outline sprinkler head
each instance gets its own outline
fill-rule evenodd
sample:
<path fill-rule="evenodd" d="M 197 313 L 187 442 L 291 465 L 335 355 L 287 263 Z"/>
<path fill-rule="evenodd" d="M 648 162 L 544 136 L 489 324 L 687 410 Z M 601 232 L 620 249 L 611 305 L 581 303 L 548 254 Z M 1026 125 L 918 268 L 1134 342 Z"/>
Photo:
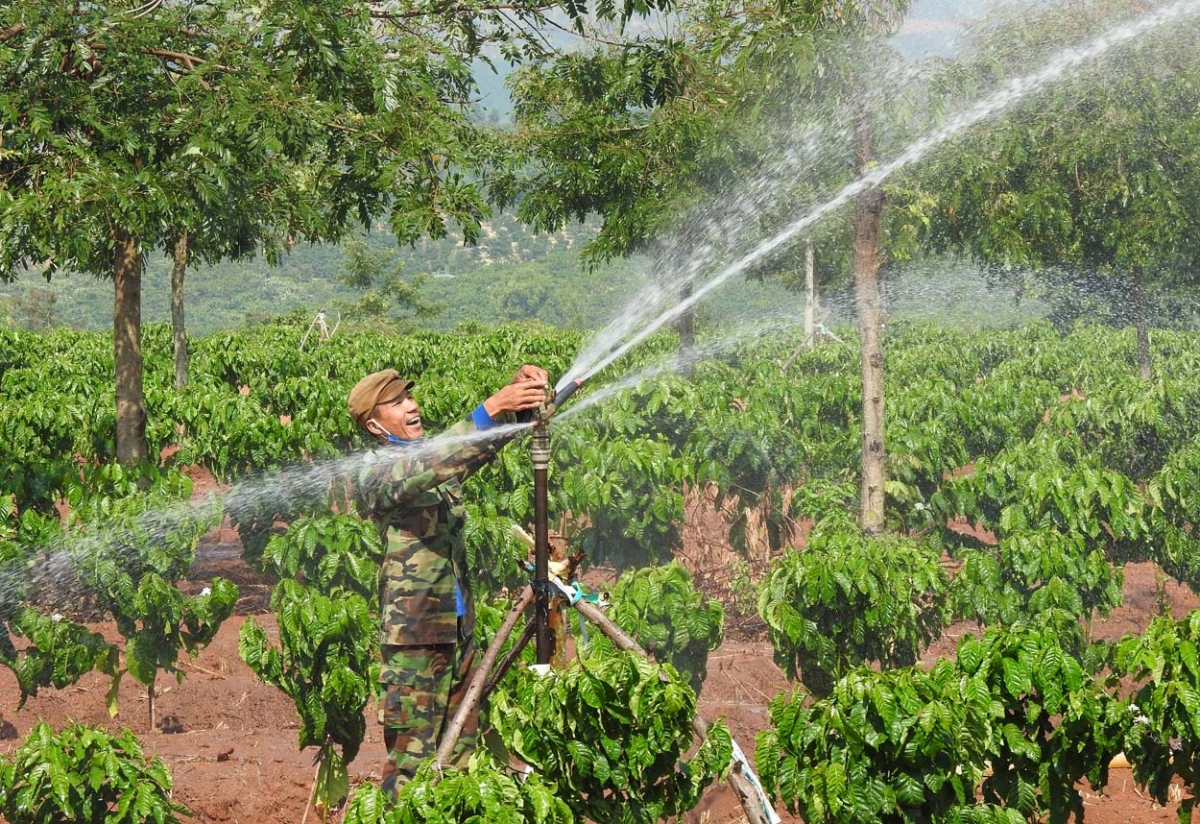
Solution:
<path fill-rule="evenodd" d="M 582 379 L 574 379 L 555 395 L 551 405 L 555 409 L 560 407 L 581 387 L 583 383 Z"/>
<path fill-rule="evenodd" d="M 540 425 L 547 425 L 549 421 L 569 398 L 583 386 L 583 379 L 574 379 L 561 389 L 548 404 L 539 409 L 534 424 L 535 428 Z"/>

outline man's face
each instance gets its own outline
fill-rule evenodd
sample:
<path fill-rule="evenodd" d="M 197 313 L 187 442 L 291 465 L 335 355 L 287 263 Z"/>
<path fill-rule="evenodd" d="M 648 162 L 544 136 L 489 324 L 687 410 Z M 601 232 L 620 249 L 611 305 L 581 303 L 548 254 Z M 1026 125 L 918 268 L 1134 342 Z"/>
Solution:
<path fill-rule="evenodd" d="M 403 440 L 416 440 L 424 437 L 420 408 L 407 392 L 397 400 L 377 405 L 368 424 L 373 420 L 383 431 L 374 434 L 390 434 Z"/>

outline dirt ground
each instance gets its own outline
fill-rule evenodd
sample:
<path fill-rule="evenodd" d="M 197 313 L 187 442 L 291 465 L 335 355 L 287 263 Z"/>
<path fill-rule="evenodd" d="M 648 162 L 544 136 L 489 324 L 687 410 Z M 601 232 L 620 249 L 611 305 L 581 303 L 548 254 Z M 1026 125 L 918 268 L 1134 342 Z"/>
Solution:
<path fill-rule="evenodd" d="M 112 721 L 105 708 L 106 679 L 94 673 L 71 688 L 43 691 L 18 711 L 16 681 L 7 669 L 0 670 L 0 750 L 10 751 L 37 721 L 44 719 L 57 728 L 70 720 L 133 730 L 148 751 L 167 763 L 175 783 L 175 798 L 192 809 L 195 821 L 249 824 L 296 824 L 304 818 L 314 770 L 311 753 L 298 750 L 298 722 L 291 701 L 277 689 L 259 682 L 237 655 L 238 633 L 245 620 L 256 620 L 274 635 L 276 622 L 266 610 L 267 584 L 241 561 L 236 535 L 225 529 L 208 535 L 184 586 L 199 590 L 217 574 L 232 579 L 242 589 L 237 614 L 222 627 L 214 642 L 194 660 L 184 663 L 185 680 L 160 678 L 156 708 L 160 724 L 150 730 L 145 692 L 128 677 L 123 684 L 119 716 Z M 767 705 L 773 696 L 792 688 L 773 662 L 771 648 L 752 619 L 732 623 L 727 640 L 712 655 L 699 706 L 706 721 L 725 720 L 734 737 L 753 762 L 756 733 L 768 727 Z M 704 501 L 691 502 L 683 554 L 704 586 L 727 593 L 738 569 L 732 565 L 718 514 Z M 1104 794 L 1088 793 L 1086 821 L 1096 824 L 1176 821 L 1176 809 L 1158 807 L 1135 788 L 1128 771 L 1114 770 Z M 1099 637 L 1116 638 L 1144 627 L 1154 613 L 1154 571 L 1147 565 L 1130 565 L 1125 569 L 1125 605 L 1094 627 Z M 711 790 L 700 806 L 684 819 L 691 824 L 722 824 L 745 820 L 734 795 L 723 786 Z M 362 751 L 350 767 L 352 782 L 378 781 L 382 750 L 380 731 L 369 708 L 370 721 Z M 1174 614 L 1179 617 L 1200 605 L 1190 591 L 1171 585 L 1166 593 Z M 955 626 L 929 651 L 928 658 L 952 653 L 957 638 L 971 627 Z M 92 625 L 108 637 L 116 636 L 111 622 Z M 780 809 L 784 822 L 801 821 Z"/>

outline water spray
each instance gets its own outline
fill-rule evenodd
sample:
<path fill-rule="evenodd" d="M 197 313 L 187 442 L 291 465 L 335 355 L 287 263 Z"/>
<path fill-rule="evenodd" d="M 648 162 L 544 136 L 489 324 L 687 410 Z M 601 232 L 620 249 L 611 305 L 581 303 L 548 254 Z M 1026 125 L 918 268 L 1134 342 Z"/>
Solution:
<path fill-rule="evenodd" d="M 940 128 L 912 142 L 896 157 L 875 167 L 834 194 L 831 198 L 786 226 L 719 271 L 684 299 L 649 318 L 649 312 L 661 310 L 663 295 L 659 289 L 637 297 L 637 303 L 602 332 L 600 338 L 583 352 L 571 370 L 585 379 L 591 377 L 706 298 L 714 290 L 777 253 L 820 221 L 852 201 L 862 193 L 882 185 L 900 170 L 921 160 L 931 152 L 979 123 L 999 115 L 1011 106 L 1069 75 L 1073 71 L 1162 26 L 1181 22 L 1200 15 L 1200 2 L 1196 0 L 1178 0 L 1134 19 L 1116 24 L 1084 46 L 1064 49 L 1037 71 L 1013 79 L 966 110 L 953 117 Z"/>

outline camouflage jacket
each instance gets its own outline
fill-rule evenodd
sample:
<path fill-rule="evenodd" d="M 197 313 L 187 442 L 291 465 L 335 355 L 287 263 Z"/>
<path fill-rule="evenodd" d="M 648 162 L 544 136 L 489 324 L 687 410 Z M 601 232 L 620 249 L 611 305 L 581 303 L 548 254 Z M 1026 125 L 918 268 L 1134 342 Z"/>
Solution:
<path fill-rule="evenodd" d="M 464 542 L 465 510 L 460 482 L 493 458 L 514 435 L 478 438 L 480 428 L 470 416 L 434 439 L 384 447 L 372 453 L 359 476 L 358 495 L 366 514 L 377 524 L 386 549 L 380 577 L 381 642 L 386 645 L 419 645 L 455 643 L 459 640 L 459 612 L 455 589 L 456 580 L 465 604 L 462 629 L 465 638 L 473 631 L 475 616 Z"/>

